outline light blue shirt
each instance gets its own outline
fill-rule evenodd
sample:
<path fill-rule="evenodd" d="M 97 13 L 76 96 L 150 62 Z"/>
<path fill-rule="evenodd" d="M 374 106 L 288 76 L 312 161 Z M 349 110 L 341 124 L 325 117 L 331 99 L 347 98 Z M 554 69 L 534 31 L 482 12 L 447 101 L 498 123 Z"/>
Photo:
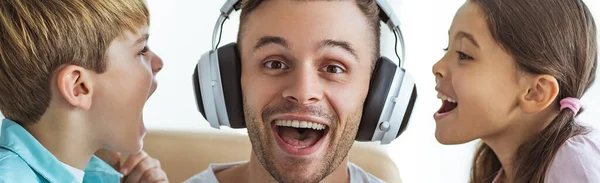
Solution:
<path fill-rule="evenodd" d="M 0 183 L 8 182 L 9 183 L 15 183 L 22 182 L 33 183 L 37 182 L 42 183 L 50 182 L 51 183 L 66 183 L 79 182 L 75 176 L 54 156 L 43 146 L 27 131 L 20 125 L 10 120 L 6 119 L 1 122 L 0 139 Z M 83 183 L 120 183 L 120 180 L 123 176 L 109 165 L 97 157 L 93 155 L 85 170 Z"/>

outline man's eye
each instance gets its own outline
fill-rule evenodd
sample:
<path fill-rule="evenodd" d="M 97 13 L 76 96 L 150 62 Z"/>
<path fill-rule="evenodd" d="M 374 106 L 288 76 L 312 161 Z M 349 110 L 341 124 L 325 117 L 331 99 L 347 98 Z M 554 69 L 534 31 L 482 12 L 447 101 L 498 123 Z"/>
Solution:
<path fill-rule="evenodd" d="M 331 73 L 335 73 L 335 74 L 344 72 L 344 71 L 341 67 L 334 65 L 329 65 L 324 68 L 325 72 Z"/>
<path fill-rule="evenodd" d="M 288 69 L 289 67 L 282 62 L 280 61 L 274 60 L 270 60 L 272 61 L 268 61 L 263 64 L 266 67 L 272 69 Z"/>

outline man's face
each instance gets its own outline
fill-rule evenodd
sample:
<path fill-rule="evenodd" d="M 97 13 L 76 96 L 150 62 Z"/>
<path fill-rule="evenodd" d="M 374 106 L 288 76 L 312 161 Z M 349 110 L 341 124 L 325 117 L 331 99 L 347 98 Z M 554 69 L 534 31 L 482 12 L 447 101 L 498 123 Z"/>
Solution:
<path fill-rule="evenodd" d="M 362 107 L 368 91 L 373 54 L 375 50 L 374 38 L 367 19 L 354 1 L 317 1 L 305 2 L 285 0 L 286 1 L 265 1 L 246 17 L 240 38 L 242 61 L 242 85 L 246 122 L 254 153 L 265 169 L 276 179 L 281 182 L 318 182 L 327 176 L 343 162 L 354 140 L 362 114 Z"/>

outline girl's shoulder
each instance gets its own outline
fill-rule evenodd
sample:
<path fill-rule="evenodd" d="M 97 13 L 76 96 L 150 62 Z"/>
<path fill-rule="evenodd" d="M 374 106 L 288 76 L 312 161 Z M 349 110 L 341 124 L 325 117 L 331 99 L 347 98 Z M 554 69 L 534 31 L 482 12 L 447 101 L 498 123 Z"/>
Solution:
<path fill-rule="evenodd" d="M 561 182 L 600 182 L 600 133 L 598 130 L 592 129 L 589 133 L 577 135 L 570 138 L 562 145 L 555 155 L 553 161 L 552 161 L 546 174 L 546 183 Z"/>
<path fill-rule="evenodd" d="M 576 135 L 568 139 L 559 149 L 558 153 L 563 153 L 564 155 L 575 154 L 586 154 L 590 153 L 593 155 L 599 155 L 600 151 L 600 132 L 596 129 L 591 129 L 588 133 Z"/>

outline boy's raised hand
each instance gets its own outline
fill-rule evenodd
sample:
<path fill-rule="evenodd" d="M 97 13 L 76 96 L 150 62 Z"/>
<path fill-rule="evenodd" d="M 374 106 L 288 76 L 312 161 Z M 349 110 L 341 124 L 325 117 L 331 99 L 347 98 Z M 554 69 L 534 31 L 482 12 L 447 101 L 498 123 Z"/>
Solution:
<path fill-rule="evenodd" d="M 99 150 L 95 154 L 124 175 L 124 177 L 122 180 L 123 183 L 168 183 L 168 179 L 165 172 L 161 168 L 159 160 L 155 159 L 151 157 L 144 151 L 142 151 L 137 154 L 128 156 L 123 164 L 121 166 L 121 158 L 119 153 L 109 151 L 105 150 Z"/>

